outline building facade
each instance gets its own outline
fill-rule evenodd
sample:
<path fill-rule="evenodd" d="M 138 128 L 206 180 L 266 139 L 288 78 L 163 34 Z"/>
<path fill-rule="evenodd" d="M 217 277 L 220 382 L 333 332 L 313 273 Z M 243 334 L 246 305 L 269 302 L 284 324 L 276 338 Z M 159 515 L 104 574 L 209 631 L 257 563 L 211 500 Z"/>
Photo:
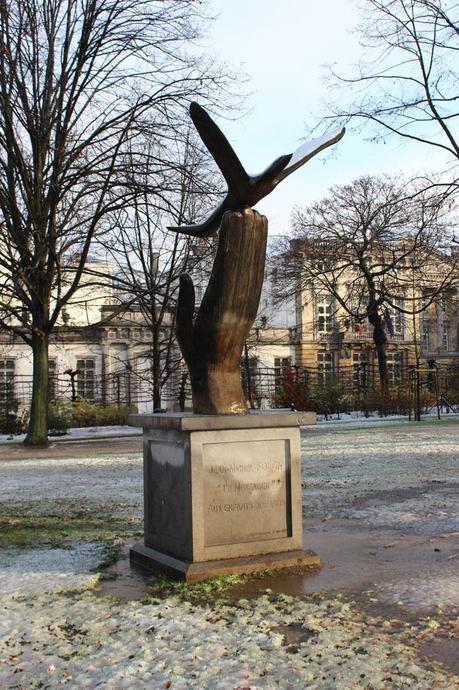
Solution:
<path fill-rule="evenodd" d="M 255 407 L 269 407 L 275 394 L 281 389 L 285 373 L 293 367 L 307 370 L 311 383 L 321 386 L 340 380 L 363 390 L 376 382 L 378 369 L 372 329 L 367 319 L 353 318 L 333 295 L 316 287 L 293 290 L 280 304 L 276 298 L 278 276 L 276 260 L 269 260 L 258 313 L 242 355 L 241 372 L 249 403 Z M 134 304 L 121 310 L 122 299 L 111 280 L 112 266 L 103 268 L 107 280 L 96 288 L 83 285 L 72 303 L 68 304 L 50 339 L 49 354 L 50 399 L 73 400 L 84 398 L 105 403 L 123 403 L 135 405 L 139 411 L 152 411 L 153 394 L 151 349 L 153 335 L 140 308 Z M 413 298 L 412 286 L 405 302 L 402 294 L 387 313 L 387 360 L 390 385 L 396 386 L 405 382 L 409 368 L 418 363 L 450 364 L 459 360 L 459 304 L 457 288 L 450 285 L 439 291 L 432 289 L 436 279 L 440 285 L 448 267 L 440 256 L 436 265 L 437 274 L 411 281 L 417 287 Z M 32 349 L 11 332 L 0 332 L 0 396 L 8 396 L 26 407 L 30 400 L 32 384 Z M 192 406 L 186 367 L 175 344 L 175 367 L 163 391 L 162 407 L 169 410 Z M 198 297 L 204 295 L 206 279 L 205 275 L 196 280 Z"/>
<path fill-rule="evenodd" d="M 447 366 L 459 359 L 459 296 L 456 279 L 451 270 L 452 263 L 449 256 L 437 254 L 432 262 L 413 273 L 412 267 L 400 265 L 397 275 L 392 276 L 392 295 L 381 309 L 387 340 L 386 348 L 389 385 L 395 386 L 404 382 L 410 367 L 431 363 Z M 364 386 L 377 377 L 378 363 L 372 327 L 367 318 L 358 316 L 358 308 L 346 303 L 349 293 L 348 284 L 355 284 L 355 275 L 343 270 L 332 292 L 314 285 L 296 290 L 296 324 L 295 365 L 316 370 L 319 385 L 342 377 L 344 371 L 357 384 Z M 365 293 L 360 302 L 365 305 Z"/>

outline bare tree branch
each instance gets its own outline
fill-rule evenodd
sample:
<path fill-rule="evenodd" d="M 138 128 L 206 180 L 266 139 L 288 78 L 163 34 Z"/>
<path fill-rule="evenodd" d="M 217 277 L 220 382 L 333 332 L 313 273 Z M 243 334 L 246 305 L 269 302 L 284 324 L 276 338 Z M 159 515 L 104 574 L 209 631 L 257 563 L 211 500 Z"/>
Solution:
<path fill-rule="evenodd" d="M 58 322 L 61 310 L 77 293 L 94 237 L 107 233 L 114 216 L 133 204 L 138 192 L 132 183 L 133 169 L 145 169 L 144 137 L 156 142 L 158 155 L 147 186 L 148 193 L 161 195 L 165 178 L 160 142 L 171 142 L 191 99 L 215 101 L 226 95 L 230 80 L 223 71 L 189 45 L 201 34 L 205 21 L 202 3 L 183 0 L 0 0 L 0 226 L 3 241 L 0 247 L 0 326 L 12 328 L 32 345 L 34 357 L 34 386 L 28 443 L 46 443 L 47 348 L 49 335 Z M 70 271 L 70 252 L 74 261 Z"/>
<path fill-rule="evenodd" d="M 459 2 L 446 3 L 441 0 L 366 0 L 362 4 L 363 18 L 359 31 L 365 54 L 351 75 L 346 75 L 330 66 L 330 81 L 335 88 L 332 101 L 325 106 L 333 115 L 324 119 L 342 124 L 349 123 L 359 130 L 369 124 L 372 138 L 376 140 L 394 135 L 442 150 L 450 154 L 456 166 L 452 180 L 457 187 L 457 161 L 459 157 L 459 140 L 457 135 L 459 119 L 459 104 L 457 59 L 459 48 Z"/>
<path fill-rule="evenodd" d="M 332 188 L 328 197 L 304 209 L 296 209 L 293 216 L 294 237 L 287 246 L 281 247 L 283 272 L 283 281 L 279 285 L 279 294 L 305 291 L 314 297 L 321 294 L 331 296 L 337 312 L 348 316 L 349 324 L 368 319 L 373 329 L 373 338 L 378 357 L 381 386 L 387 388 L 385 313 L 389 309 L 394 313 L 405 313 L 414 316 L 422 312 L 447 289 L 457 287 L 459 279 L 457 256 L 445 251 L 445 244 L 452 239 L 451 229 L 452 221 L 448 201 L 448 190 L 441 194 L 435 189 L 426 190 L 425 185 L 418 182 L 407 183 L 387 177 L 372 178 L 364 176 L 349 185 Z M 417 289 L 412 290 L 414 276 Z"/>

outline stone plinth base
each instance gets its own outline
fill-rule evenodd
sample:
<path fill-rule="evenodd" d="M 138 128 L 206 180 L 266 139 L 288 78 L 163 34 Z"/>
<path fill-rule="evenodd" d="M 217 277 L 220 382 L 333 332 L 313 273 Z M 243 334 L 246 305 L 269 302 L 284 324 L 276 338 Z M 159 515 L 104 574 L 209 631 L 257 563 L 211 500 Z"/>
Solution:
<path fill-rule="evenodd" d="M 133 546 L 130 551 L 131 562 L 147 570 L 154 570 L 158 569 L 172 576 L 191 583 L 200 581 L 224 574 L 237 574 L 261 572 L 267 570 L 276 570 L 292 568 L 308 568 L 319 567 L 321 563 L 318 555 L 312 551 L 306 551 L 302 550 L 273 553 L 256 556 L 200 562 L 192 562 L 181 560 L 147 547 L 142 542 Z"/>
<path fill-rule="evenodd" d="M 132 425 L 142 426 L 144 443 L 144 545 L 137 545 L 131 552 L 132 561 L 151 567 L 156 564 L 192 581 L 227 572 L 243 572 L 306 565 L 319 565 L 318 557 L 303 550 L 300 462 L 300 425 L 315 423 L 315 415 L 311 413 L 269 412 L 241 415 L 195 415 L 188 413 L 131 415 L 129 421 Z"/>

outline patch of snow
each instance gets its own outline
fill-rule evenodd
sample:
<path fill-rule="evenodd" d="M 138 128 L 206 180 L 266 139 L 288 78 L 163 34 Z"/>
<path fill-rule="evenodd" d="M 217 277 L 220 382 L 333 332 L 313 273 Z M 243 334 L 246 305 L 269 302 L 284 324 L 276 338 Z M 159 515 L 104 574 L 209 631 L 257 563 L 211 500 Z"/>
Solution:
<path fill-rule="evenodd" d="M 325 428 L 330 429 L 337 428 L 344 426 L 347 428 L 364 428 L 369 426 L 382 427 L 396 423 L 401 426 L 410 425 L 414 423 L 410 421 L 407 415 L 390 415 L 382 417 L 376 412 L 372 412 L 367 418 L 363 412 L 356 411 L 349 413 L 340 413 L 339 419 L 337 415 L 330 415 L 326 420 L 324 415 L 317 415 L 317 425 L 307 426 L 301 427 L 305 430 L 321 429 Z M 437 421 L 437 416 L 436 412 L 421 415 L 423 421 Z M 459 419 L 459 413 L 442 414 L 442 419 Z"/>
<path fill-rule="evenodd" d="M 0 636 L 7 654 L 0 668 L 0 680 L 6 688 L 11 683 L 20 683 L 20 687 L 73 688 L 147 689 L 169 687 L 173 690 L 234 690 L 238 688 L 268 690 L 287 688 L 291 690 L 363 690 L 369 686 L 384 690 L 391 690 L 395 687 L 410 687 L 416 690 L 446 690 L 451 687 L 451 677 L 445 673 L 424 668 L 417 662 L 414 651 L 380 629 L 376 633 L 360 619 L 349 604 L 337 598 L 315 601 L 285 597 L 272 601 L 263 596 L 254 601 L 241 601 L 238 606 L 200 607 L 168 600 L 150 604 L 127 604 L 120 606 L 87 593 L 74 597 L 43 596 L 33 599 L 4 599 Z M 290 649 L 277 628 L 292 625 L 307 631 L 307 639 Z"/>
<path fill-rule="evenodd" d="M 96 456 L 92 457 L 27 459 L 14 461 L 0 461 L 0 474 L 2 478 L 0 485 L 0 499 L 4 501 L 38 502 L 43 505 L 45 513 L 50 510 L 50 504 L 58 507 L 60 500 L 67 504 L 73 502 L 78 509 L 86 508 L 90 511 L 93 504 L 105 503 L 112 509 L 122 508 L 124 514 L 126 505 L 134 506 L 136 512 L 140 510 L 143 503 L 142 472 L 142 455 L 140 454 Z"/>
<path fill-rule="evenodd" d="M 413 529 L 422 531 L 429 523 L 432 530 L 453 531 L 458 530 L 459 510 L 456 487 L 459 480 L 459 436 L 455 426 L 411 430 L 402 426 L 391 429 L 389 443 L 387 429 L 363 428 L 344 433 L 338 430 L 320 434 L 303 433 L 302 438 L 302 475 L 304 515 L 308 517 L 324 517 L 332 513 L 335 517 L 360 519 L 374 527 L 411 525 Z M 431 492 L 433 482 L 445 484 L 445 488 Z M 377 498 L 371 506 L 372 497 Z"/>
<path fill-rule="evenodd" d="M 89 571 L 97 567 L 103 557 L 103 548 L 102 544 L 84 543 L 78 543 L 67 549 L 57 548 L 42 548 L 23 550 L 14 549 L 2 550 L 2 558 L 0 568 L 0 595 L 11 594 L 42 594 L 46 592 L 84 589 L 93 587 L 98 579 L 98 575 L 90 575 Z"/>
<path fill-rule="evenodd" d="M 49 438 L 52 443 L 69 441 L 74 440 L 79 440 L 103 438 L 134 436 L 139 436 L 143 433 L 141 429 L 125 425 L 115 425 L 111 426 L 98 426 L 92 427 L 72 428 L 65 434 L 61 436 L 50 436 Z M 0 443 L 8 443 L 12 441 L 21 442 L 25 439 L 25 434 L 12 435 L 0 434 Z"/>
<path fill-rule="evenodd" d="M 372 686 L 381 690 L 410 687 L 414 690 L 450 690 L 455 680 L 442 670 L 430 670 L 418 663 L 414 650 L 404 645 L 394 632 L 386 634 L 381 626 L 369 625 L 350 604 L 337 597 L 257 599 L 231 606 L 199 607 L 169 599 L 148 604 L 137 602 L 115 604 L 111 599 L 95 597 L 91 591 L 76 592 L 93 586 L 96 578 L 90 571 L 100 560 L 102 545 L 78 544 L 71 549 L 41 549 L 25 551 L 2 550 L 0 597 L 0 647 L 5 651 L 0 662 L 0 688 L 94 688 L 147 690 L 168 687 L 172 690 L 233 690 L 237 688 L 305 690 L 363 690 Z M 458 513 L 453 485 L 458 479 L 459 438 L 455 429 L 438 428 L 415 432 L 403 425 L 388 432 L 382 427 L 303 435 L 302 477 L 305 514 L 312 516 L 352 517 L 378 527 L 385 524 L 410 524 L 410 529 L 422 529 L 431 523 L 455 525 Z M 24 506 L 24 513 L 56 515 L 105 510 L 108 516 L 138 518 L 143 509 L 141 454 L 67 459 L 0 461 L 0 500 Z M 387 583 L 374 591 L 380 600 L 418 607 L 421 600 L 444 605 L 457 605 L 456 561 L 451 561 L 434 579 L 422 572 L 415 578 Z M 307 639 L 289 650 L 278 627 L 292 625 L 308 631 Z M 446 484 L 439 491 L 428 490 L 432 482 Z"/>
<path fill-rule="evenodd" d="M 69 439 L 86 437 L 91 438 L 101 436 L 106 437 L 115 436 L 137 436 L 142 435 L 142 430 L 138 428 L 126 425 L 116 425 L 112 426 L 103 426 L 76 428 L 71 428 L 65 438 Z"/>

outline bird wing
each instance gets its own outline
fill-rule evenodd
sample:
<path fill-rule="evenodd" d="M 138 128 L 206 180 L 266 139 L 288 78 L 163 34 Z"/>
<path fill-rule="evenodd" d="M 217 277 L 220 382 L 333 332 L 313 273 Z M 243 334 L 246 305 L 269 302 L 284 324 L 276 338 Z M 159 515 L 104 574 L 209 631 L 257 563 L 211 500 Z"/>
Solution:
<path fill-rule="evenodd" d="M 237 195 L 244 195 L 249 185 L 249 177 L 238 158 L 232 147 L 225 136 L 207 112 L 196 102 L 190 103 L 190 115 L 195 126 L 203 142 L 216 162 L 222 173 L 228 185 L 228 188 L 236 192 Z"/>
<path fill-rule="evenodd" d="M 167 227 L 168 230 L 182 234 L 198 237 L 207 237 L 212 235 L 218 230 L 222 217 L 226 210 L 230 210 L 231 206 L 227 204 L 227 197 L 211 214 L 204 222 L 190 225 L 170 226 Z"/>
<path fill-rule="evenodd" d="M 326 148 L 339 141 L 344 135 L 346 129 L 343 128 L 338 130 L 334 130 L 328 134 L 318 138 L 306 142 L 296 149 L 292 154 L 285 168 L 276 175 L 275 180 L 275 184 L 277 184 L 317 154 Z"/>

